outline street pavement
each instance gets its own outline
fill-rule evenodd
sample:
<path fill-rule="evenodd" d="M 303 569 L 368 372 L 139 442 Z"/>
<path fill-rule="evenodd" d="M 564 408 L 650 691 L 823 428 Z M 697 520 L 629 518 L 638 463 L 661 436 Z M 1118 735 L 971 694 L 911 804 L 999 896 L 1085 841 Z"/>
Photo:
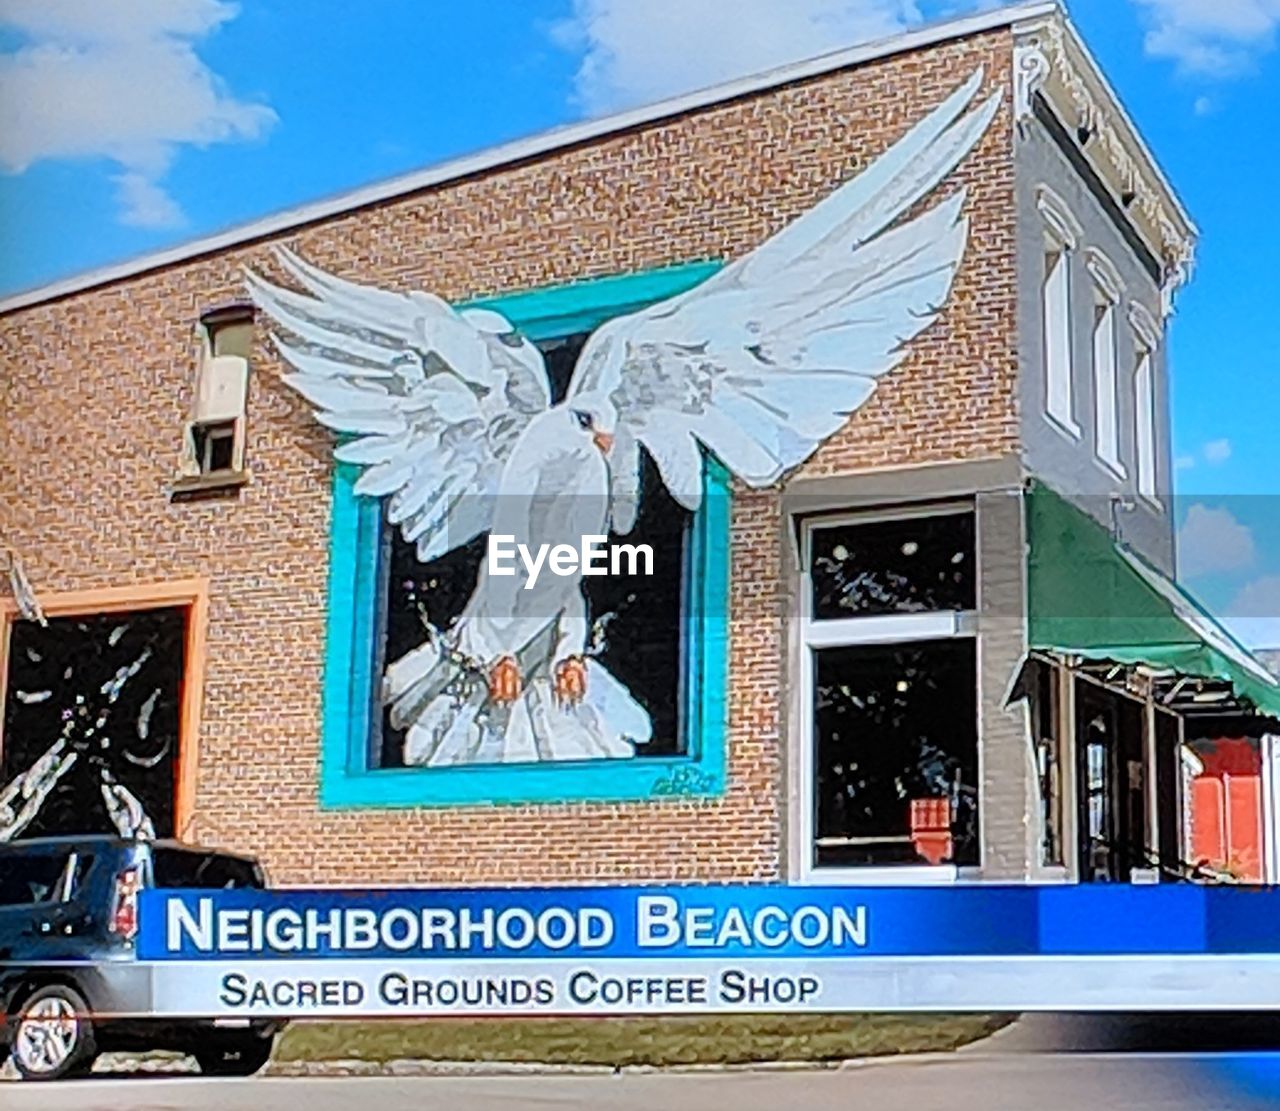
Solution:
<path fill-rule="evenodd" d="M 724 1107 L 737 1111 L 855 1109 L 882 1111 L 1099 1111 L 1246 1111 L 1280 1107 L 1280 1052 L 1257 1051 L 1261 1046 L 1280 1046 L 1275 1024 L 1252 1018 L 1208 1016 L 1158 1020 L 1120 1016 L 1096 1018 L 1033 1015 L 989 1040 L 955 1054 L 882 1060 L 824 1069 L 699 1072 L 641 1072 L 497 1076 L 325 1077 L 225 1080 L 184 1077 L 93 1078 L 53 1085 L 0 1084 L 0 1107 L 10 1111 L 280 1111 L 301 1106 L 310 1111 L 417 1111 L 436 1107 L 459 1111 L 599 1111 L 690 1111 Z"/>

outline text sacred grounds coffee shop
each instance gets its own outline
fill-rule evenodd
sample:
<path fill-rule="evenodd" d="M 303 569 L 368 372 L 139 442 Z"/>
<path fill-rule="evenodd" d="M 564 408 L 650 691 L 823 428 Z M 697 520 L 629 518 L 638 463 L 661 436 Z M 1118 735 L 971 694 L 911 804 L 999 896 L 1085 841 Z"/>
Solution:
<path fill-rule="evenodd" d="M 1175 586 L 1165 326 L 1192 261 L 1195 229 L 1090 55 L 1055 4 L 1037 3 L 987 12 L 489 151 L 3 303 L 0 540 L 11 556 L 13 592 L 0 596 L 0 828 L 6 837 L 111 825 L 253 851 L 278 882 L 488 885 L 609 881 L 920 882 L 1193 878 L 1183 757 L 1197 737 L 1261 737 L 1280 707 L 1277 682 Z M 587 534 L 604 538 L 599 575 L 490 564 L 495 536 L 534 550 Z"/>

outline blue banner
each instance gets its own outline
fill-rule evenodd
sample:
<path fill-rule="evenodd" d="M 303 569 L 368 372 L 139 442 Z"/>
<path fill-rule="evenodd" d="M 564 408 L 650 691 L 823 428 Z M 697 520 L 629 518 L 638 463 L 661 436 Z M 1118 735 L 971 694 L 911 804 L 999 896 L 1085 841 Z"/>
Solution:
<path fill-rule="evenodd" d="M 147 961 L 348 960 L 429 960 L 557 958 L 623 959 L 1028 956 L 1280 953 L 1280 890 L 1183 886 L 1100 886 L 913 888 L 816 888 L 757 886 L 622 887 L 436 890 L 145 891 L 142 896 L 137 955 Z"/>

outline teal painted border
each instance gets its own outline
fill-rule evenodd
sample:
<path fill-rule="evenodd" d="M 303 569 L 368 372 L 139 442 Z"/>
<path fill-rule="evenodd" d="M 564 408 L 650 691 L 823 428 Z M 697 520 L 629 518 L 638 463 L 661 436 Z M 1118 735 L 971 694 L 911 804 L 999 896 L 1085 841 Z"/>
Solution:
<path fill-rule="evenodd" d="M 330 809 L 639 800 L 675 796 L 713 797 L 724 793 L 726 778 L 730 485 L 728 474 L 715 460 L 708 460 L 703 505 L 692 523 L 686 580 L 699 595 L 688 611 L 684 717 L 689 754 L 679 757 L 447 768 L 371 769 L 367 762 L 377 697 L 375 668 L 382 523 L 381 501 L 354 494 L 358 467 L 337 463 L 333 476 L 327 638 L 323 704 L 320 805 Z M 490 307 L 502 312 L 532 339 L 548 339 L 592 329 L 606 320 L 692 288 L 720 268 L 717 262 L 699 262 L 631 275 L 619 275 L 467 303 L 469 307 Z"/>

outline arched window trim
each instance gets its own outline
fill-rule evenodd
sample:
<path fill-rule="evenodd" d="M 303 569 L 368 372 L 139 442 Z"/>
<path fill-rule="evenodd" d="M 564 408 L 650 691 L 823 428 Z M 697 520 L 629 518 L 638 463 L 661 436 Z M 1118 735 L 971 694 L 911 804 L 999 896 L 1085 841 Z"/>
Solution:
<path fill-rule="evenodd" d="M 1125 284 L 1114 264 L 1106 254 L 1097 248 L 1091 246 L 1086 253 L 1086 264 L 1097 288 L 1110 303 L 1118 305 L 1124 296 Z"/>
<path fill-rule="evenodd" d="M 1039 184 L 1036 191 L 1036 200 L 1038 209 L 1050 231 L 1063 247 L 1069 251 L 1077 250 L 1083 237 L 1083 228 L 1066 203 L 1055 191 L 1045 184 Z"/>

